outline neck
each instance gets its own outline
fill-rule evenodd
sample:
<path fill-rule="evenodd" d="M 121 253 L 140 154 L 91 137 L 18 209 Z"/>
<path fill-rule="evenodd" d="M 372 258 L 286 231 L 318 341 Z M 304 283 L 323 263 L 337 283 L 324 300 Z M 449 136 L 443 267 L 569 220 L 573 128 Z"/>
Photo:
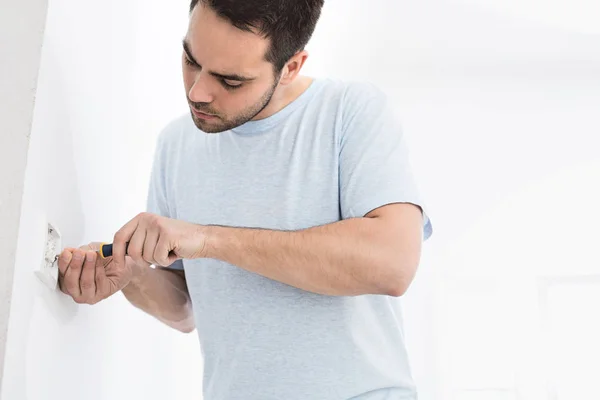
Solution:
<path fill-rule="evenodd" d="M 297 99 L 311 84 L 313 79 L 305 76 L 299 76 L 289 84 L 285 85 L 278 85 L 267 107 L 253 118 L 254 121 L 267 118 L 275 114 Z"/>

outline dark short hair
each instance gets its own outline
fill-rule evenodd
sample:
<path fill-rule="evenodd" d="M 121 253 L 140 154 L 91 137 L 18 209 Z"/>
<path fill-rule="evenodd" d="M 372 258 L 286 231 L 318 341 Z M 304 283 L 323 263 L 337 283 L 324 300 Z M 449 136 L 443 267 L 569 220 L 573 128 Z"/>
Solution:
<path fill-rule="evenodd" d="M 320 16 L 324 0 L 191 0 L 190 11 L 191 13 L 199 2 L 206 5 L 221 17 L 227 20 L 234 26 L 243 31 L 255 32 L 271 40 L 270 47 L 265 56 L 265 60 L 273 64 L 276 72 L 281 71 L 287 61 L 298 52 L 304 49 L 312 36 Z"/>

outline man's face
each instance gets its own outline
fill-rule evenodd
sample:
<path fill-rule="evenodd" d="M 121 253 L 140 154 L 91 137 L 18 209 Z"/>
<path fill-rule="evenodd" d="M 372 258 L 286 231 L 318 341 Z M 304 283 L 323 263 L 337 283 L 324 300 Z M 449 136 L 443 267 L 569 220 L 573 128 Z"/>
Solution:
<path fill-rule="evenodd" d="M 197 127 L 207 133 L 217 133 L 237 127 L 254 118 L 267 106 L 278 84 L 278 80 L 275 76 L 272 64 L 264 60 L 270 41 L 252 33 L 242 31 L 220 18 L 206 6 L 199 4 L 192 13 L 188 31 L 184 40 L 184 49 L 182 58 L 184 83 L 192 117 Z"/>

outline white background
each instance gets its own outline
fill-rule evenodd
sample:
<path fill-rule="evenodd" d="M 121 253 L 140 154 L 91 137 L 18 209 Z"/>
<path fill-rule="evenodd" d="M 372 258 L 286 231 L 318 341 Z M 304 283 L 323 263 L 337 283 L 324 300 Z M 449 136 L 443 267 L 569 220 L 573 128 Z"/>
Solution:
<path fill-rule="evenodd" d="M 307 74 L 374 81 L 393 97 L 410 142 L 412 162 L 434 225 L 434 237 L 426 244 L 419 274 L 404 301 L 409 352 L 422 400 L 590 400 L 600 398 L 600 391 L 593 381 L 600 371 L 600 257 L 597 250 L 600 195 L 600 48 L 599 7 L 591 1 L 457 0 L 392 1 L 327 0 L 321 22 L 309 47 Z M 26 176 L 2 396 L 2 400 L 83 399 L 200 399 L 201 356 L 195 335 L 177 334 L 130 306 L 121 295 L 93 307 L 79 306 L 40 285 L 31 274 L 43 251 L 34 239 L 45 217 L 58 225 L 68 246 L 110 239 L 115 230 L 143 209 L 148 175 L 156 134 L 170 119 L 186 110 L 180 74 L 180 42 L 187 28 L 187 1 L 131 0 L 91 1 L 51 0 L 49 6 Z"/>

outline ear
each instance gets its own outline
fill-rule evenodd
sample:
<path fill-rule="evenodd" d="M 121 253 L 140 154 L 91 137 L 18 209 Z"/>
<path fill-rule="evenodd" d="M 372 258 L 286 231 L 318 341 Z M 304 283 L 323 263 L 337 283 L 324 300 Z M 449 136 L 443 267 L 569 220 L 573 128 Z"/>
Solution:
<path fill-rule="evenodd" d="M 305 62 L 308 57 L 308 53 L 306 50 L 302 50 L 294 55 L 286 64 L 283 69 L 280 80 L 280 84 L 285 85 L 290 84 L 299 74 L 301 69 Z"/>

